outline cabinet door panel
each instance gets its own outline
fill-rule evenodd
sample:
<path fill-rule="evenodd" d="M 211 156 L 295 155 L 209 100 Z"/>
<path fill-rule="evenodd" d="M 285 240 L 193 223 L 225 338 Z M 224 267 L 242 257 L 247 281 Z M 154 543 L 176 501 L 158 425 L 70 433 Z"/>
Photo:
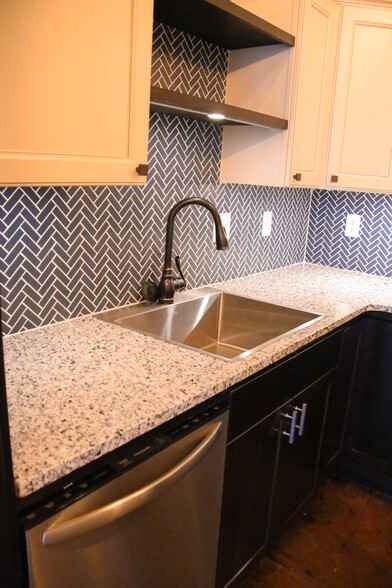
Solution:
<path fill-rule="evenodd" d="M 295 185 L 321 186 L 324 178 L 325 158 L 330 111 L 332 96 L 336 38 L 336 20 L 337 7 L 335 2 L 331 0 L 308 0 L 305 4 L 301 41 L 297 93 L 294 123 L 291 170 L 289 184 Z M 293 176 L 300 173 L 301 180 L 295 180 Z"/>
<path fill-rule="evenodd" d="M 335 188 L 339 186 L 379 190 L 392 190 L 392 112 L 390 105 L 392 86 L 392 70 L 391 66 L 392 44 L 392 11 L 382 9 L 376 10 L 354 7 L 344 7 L 336 88 L 327 183 Z M 338 176 L 337 182 L 331 183 L 331 175 Z"/>
<path fill-rule="evenodd" d="M 278 463 L 272 506 L 271 532 L 275 535 L 312 493 L 317 472 L 321 439 L 323 431 L 325 415 L 330 386 L 336 371 L 333 371 L 313 384 L 294 399 L 282 410 L 281 414 L 292 414 L 295 407 L 302 408 L 306 403 L 306 415 L 302 437 L 298 433 L 298 428 L 292 445 L 287 434 L 290 428 L 290 420 L 282 416 L 280 421 L 279 436 L 280 442 Z"/>
<path fill-rule="evenodd" d="M 361 320 L 361 335 L 351 403 L 343 454 L 339 465 L 346 476 L 355 480 L 369 487 L 392 497 L 392 379 L 390 365 L 392 350 L 392 318 L 389 313 L 373 312 Z"/>
<path fill-rule="evenodd" d="M 101 2 L 70 0 L 4 0 L 0 5 L 0 77 L 3 83 L 0 98 L 0 184 L 17 184 L 141 183 L 146 180 L 136 173 L 137 164 L 147 162 L 147 149 L 153 0 L 120 0 L 114 3 L 107 0 Z"/>
<path fill-rule="evenodd" d="M 366 318 L 362 320 L 363 328 L 355 386 L 352 415 L 351 416 L 349 442 L 353 455 L 365 463 L 375 461 L 378 467 L 392 475 L 392 377 L 390 364 L 392 352 L 392 322 L 370 318 Z"/>
<path fill-rule="evenodd" d="M 320 462 L 320 468 L 325 468 L 336 458 L 342 449 L 343 439 L 347 417 L 352 391 L 355 367 L 357 362 L 358 346 L 359 348 L 362 321 L 360 321 L 355 324 L 345 329 L 343 335 L 339 365 L 337 377 L 331 386 Z"/>
<path fill-rule="evenodd" d="M 217 576 L 217 586 L 224 586 L 255 554 L 266 542 L 269 509 L 276 455 L 277 439 L 276 428 L 278 424 L 276 415 L 272 415 L 227 446 L 221 521 Z"/>

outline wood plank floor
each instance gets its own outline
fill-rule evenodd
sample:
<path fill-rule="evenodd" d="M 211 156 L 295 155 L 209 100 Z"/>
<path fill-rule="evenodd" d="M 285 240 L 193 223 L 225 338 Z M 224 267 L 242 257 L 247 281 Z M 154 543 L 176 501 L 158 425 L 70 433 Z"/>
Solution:
<path fill-rule="evenodd" d="M 255 563 L 239 588 L 305 588 L 309 587 L 336 588 L 392 588 L 392 501 L 356 485 L 330 478 L 320 489 L 314 501 L 305 514 L 294 522 L 274 547 Z"/>

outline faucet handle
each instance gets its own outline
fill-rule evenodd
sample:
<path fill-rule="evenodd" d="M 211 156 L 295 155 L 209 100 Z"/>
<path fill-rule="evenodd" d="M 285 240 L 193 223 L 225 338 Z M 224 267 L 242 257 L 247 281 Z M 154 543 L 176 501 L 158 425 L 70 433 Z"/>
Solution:
<path fill-rule="evenodd" d="M 175 258 L 175 262 L 179 273 L 181 277 L 183 284 L 179 283 L 179 281 L 177 278 L 178 287 L 177 285 L 176 289 L 181 290 L 185 290 L 187 286 L 186 280 L 182 271 L 180 263 L 181 261 L 180 256 L 176 256 Z"/>

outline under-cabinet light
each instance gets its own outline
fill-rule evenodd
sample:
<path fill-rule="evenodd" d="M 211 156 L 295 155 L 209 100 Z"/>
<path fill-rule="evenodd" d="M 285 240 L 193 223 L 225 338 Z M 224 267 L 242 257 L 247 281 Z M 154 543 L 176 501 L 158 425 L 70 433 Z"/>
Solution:
<path fill-rule="evenodd" d="M 221 120 L 225 119 L 225 116 L 223 114 L 215 113 L 211 113 L 207 115 L 209 116 L 208 117 L 213 120 Z"/>

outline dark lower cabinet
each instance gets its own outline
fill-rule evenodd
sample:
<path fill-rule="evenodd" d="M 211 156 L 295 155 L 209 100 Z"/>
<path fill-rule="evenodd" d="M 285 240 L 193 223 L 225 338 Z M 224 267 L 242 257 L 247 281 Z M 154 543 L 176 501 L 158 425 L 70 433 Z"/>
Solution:
<path fill-rule="evenodd" d="M 313 492 L 318 465 L 329 394 L 336 376 L 343 331 L 338 331 L 233 389 L 231 395 L 232 402 L 229 427 L 229 442 L 227 448 L 216 584 L 220 588 L 229 584 L 246 568 L 248 563 L 267 545 L 269 538 L 275 535 Z"/>
<path fill-rule="evenodd" d="M 376 312 L 367 314 L 361 321 L 361 336 L 354 382 L 353 395 L 343 458 L 342 465 L 343 472 L 370 487 L 392 496 L 392 314 Z"/>
<path fill-rule="evenodd" d="M 279 451 L 275 481 L 272 497 L 270 536 L 275 537 L 289 520 L 308 499 L 313 494 L 317 472 L 324 425 L 327 405 L 331 387 L 336 376 L 336 370 L 333 370 L 298 395 L 280 411 L 279 441 Z"/>
<path fill-rule="evenodd" d="M 233 389 L 224 488 L 217 576 L 217 588 L 229 585 L 247 568 L 247 564 L 281 533 L 285 526 L 314 493 L 320 475 L 329 472 L 332 465 L 345 476 L 392 496 L 392 313 L 369 312 L 321 340 L 245 382 Z"/>
<path fill-rule="evenodd" d="M 353 393 L 355 369 L 358 363 L 358 353 L 361 340 L 361 328 L 362 322 L 360 319 L 347 326 L 343 329 L 342 340 L 339 362 L 339 367 L 337 376 L 331 387 L 329 396 L 327 416 L 325 426 L 322 449 L 320 460 L 320 469 L 324 470 L 329 466 L 334 463 L 342 450 L 345 431 L 351 399 Z"/>
<path fill-rule="evenodd" d="M 223 586 L 244 567 L 266 543 L 270 501 L 274 476 L 278 442 L 277 427 L 279 423 L 279 416 L 273 414 L 227 445 L 225 475 L 217 574 L 217 586 Z"/>

